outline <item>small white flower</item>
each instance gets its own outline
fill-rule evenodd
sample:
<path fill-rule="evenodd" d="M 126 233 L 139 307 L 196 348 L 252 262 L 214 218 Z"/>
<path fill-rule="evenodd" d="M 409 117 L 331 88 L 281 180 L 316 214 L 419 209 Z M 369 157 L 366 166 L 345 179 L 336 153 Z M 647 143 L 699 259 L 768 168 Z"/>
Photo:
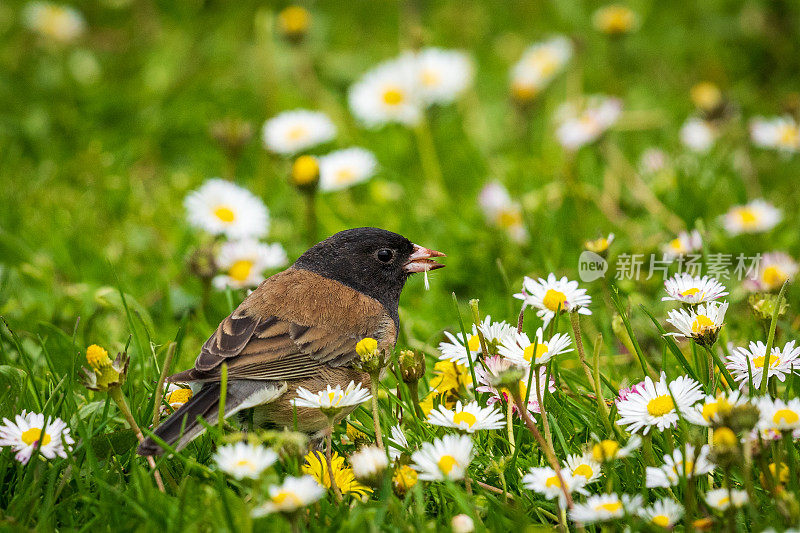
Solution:
<path fill-rule="evenodd" d="M 361 449 L 350 456 L 350 461 L 354 475 L 357 479 L 364 480 L 373 479 L 384 471 L 388 466 L 388 460 L 385 451 L 375 446 L 368 446 Z"/>
<path fill-rule="evenodd" d="M 668 529 L 673 527 L 682 517 L 684 510 L 682 505 L 669 498 L 657 500 L 653 505 L 640 509 L 637 514 L 648 523 L 661 528 Z"/>
<path fill-rule="evenodd" d="M 432 481 L 451 480 L 459 480 L 463 478 L 473 457 L 473 445 L 470 437 L 465 435 L 446 435 L 441 439 L 437 439 L 432 443 L 423 443 L 421 449 L 412 454 L 413 468 L 419 472 L 419 479 Z"/>
<path fill-rule="evenodd" d="M 800 269 L 800 265 L 786 253 L 777 251 L 764 254 L 760 259 L 755 270 L 750 277 L 744 280 L 743 284 L 746 289 L 752 292 L 766 292 L 780 289 L 784 282 L 793 280 Z"/>
<path fill-rule="evenodd" d="M 266 121 L 263 127 L 262 136 L 265 147 L 272 152 L 285 155 L 292 155 L 329 141 L 336 136 L 336 127 L 327 115 L 321 112 L 299 109 L 281 113 Z"/>
<path fill-rule="evenodd" d="M 192 389 L 183 384 L 169 383 L 164 395 L 164 399 L 167 403 L 172 411 L 175 411 L 185 404 L 193 395 Z M 163 405 L 160 411 L 164 414 L 169 411 Z"/>
<path fill-rule="evenodd" d="M 64 43 L 73 41 L 82 35 L 86 30 L 86 21 L 80 12 L 69 6 L 46 2 L 35 1 L 27 4 L 24 9 L 22 15 L 25 25 L 31 30 L 45 37 Z"/>
<path fill-rule="evenodd" d="M 237 479 L 242 479 L 246 478 L 257 479 L 262 472 L 274 464 L 278 458 L 277 453 L 266 447 L 245 442 L 236 442 L 238 443 L 221 446 L 214 456 L 214 460 L 220 470 Z"/>
<path fill-rule="evenodd" d="M 659 382 L 653 382 L 650 377 L 646 377 L 641 388 L 638 393 L 629 395 L 626 399 L 618 402 L 617 406 L 620 417 L 616 424 L 626 426 L 629 432 L 637 432 L 642 430 L 645 435 L 654 427 L 660 430 L 676 426 L 679 419 L 677 409 L 683 416 L 689 412 L 693 405 L 703 398 L 700 384 L 687 376 L 680 376 L 671 382 L 667 381 L 666 375 L 662 373 Z"/>
<path fill-rule="evenodd" d="M 4 418 L 3 423 L 0 427 L 0 446 L 7 446 L 16 452 L 15 459 L 23 464 L 27 464 L 38 445 L 39 453 L 47 459 L 52 459 L 57 456 L 66 457 L 74 441 L 70 435 L 70 431 L 65 422 L 58 418 L 45 420 L 44 415 L 23 410 L 13 421 Z"/>
<path fill-rule="evenodd" d="M 303 387 L 298 387 L 296 390 L 297 397 L 293 400 L 293 404 L 297 407 L 306 407 L 322 409 L 337 409 L 357 405 L 371 399 L 371 395 L 368 389 L 363 389 L 361 383 L 355 384 L 352 380 L 344 390 L 338 384 L 334 389 L 329 385 L 323 390 L 313 393 Z"/>
<path fill-rule="evenodd" d="M 321 191 L 326 192 L 344 189 L 368 180 L 374 175 L 378 165 L 375 155 L 368 150 L 356 147 L 335 151 L 319 158 L 320 181 L 319 186 Z"/>
<path fill-rule="evenodd" d="M 501 356 L 495 356 L 485 359 L 485 368 L 481 365 L 475 369 L 479 385 L 475 391 L 491 393 L 491 397 L 487 401 L 488 406 L 498 402 L 514 402 L 509 391 L 505 389 L 499 389 L 493 384 L 501 374 L 513 368 L 521 369 L 522 375 L 518 382 L 519 392 L 522 399 L 528 397 L 528 411 L 532 414 L 540 413 L 540 407 L 536 390 L 536 375 L 532 375 L 532 385 L 529 393 L 528 376 L 530 372 L 530 364 L 522 367 L 512 361 Z M 538 369 L 539 394 L 544 398 L 545 390 L 552 392 L 556 390 L 554 376 L 550 377 L 549 384 L 546 378 L 546 366 L 542 365 Z M 516 404 L 513 409 L 517 413 Z"/>
<path fill-rule="evenodd" d="M 350 87 L 348 100 L 351 111 L 356 118 L 368 127 L 376 127 L 395 122 L 408 126 L 416 125 L 423 116 L 417 82 L 417 68 L 413 54 L 405 54 L 399 58 L 382 63 L 363 75 L 361 79 Z"/>
<path fill-rule="evenodd" d="M 656 174 L 665 169 L 669 161 L 669 157 L 661 148 L 651 147 L 641 153 L 639 164 L 639 169 L 642 174 L 647 175 L 651 175 Z"/>
<path fill-rule="evenodd" d="M 565 334 L 556 334 L 545 342 L 543 338 L 543 328 L 539 327 L 536 332 L 535 339 L 533 343 L 525 333 L 517 333 L 499 348 L 499 353 L 503 356 L 517 364 L 525 366 L 532 363 L 538 365 L 544 364 L 557 355 L 572 351 L 571 344 L 571 338 Z M 535 360 L 532 359 L 535 351 Z"/>
<path fill-rule="evenodd" d="M 224 235 L 232 239 L 258 238 L 266 234 L 269 226 L 269 213 L 263 202 L 249 191 L 230 182 L 216 178 L 207 180 L 199 189 L 188 194 L 184 202 L 190 224 L 213 235 Z"/>
<path fill-rule="evenodd" d="M 522 479 L 523 484 L 526 488 L 542 495 L 547 499 L 551 499 L 558 498 L 560 507 L 566 506 L 566 500 L 561 482 L 553 469 L 549 467 L 532 467 L 529 471 Z M 587 494 L 583 488 L 586 483 L 586 478 L 582 476 L 572 476 L 566 471 L 562 469 L 561 476 L 565 490 L 570 494 L 574 493 Z"/>
<path fill-rule="evenodd" d="M 572 477 L 580 476 L 584 478 L 586 484 L 592 483 L 600 478 L 602 473 L 601 463 L 595 460 L 592 453 L 590 452 L 581 455 L 573 454 L 568 456 L 564 465 L 561 471 L 567 470 Z"/>
<path fill-rule="evenodd" d="M 556 36 L 548 40 L 533 44 L 526 49 L 521 58 L 513 67 L 510 74 L 511 92 L 516 99 L 522 102 L 531 100 L 543 91 L 558 74 L 562 71 L 573 55 L 573 46 L 571 41 L 563 36 Z"/>
<path fill-rule="evenodd" d="M 568 150 L 576 150 L 585 145 L 591 143 L 616 123 L 622 112 L 622 103 L 619 99 L 598 95 L 594 95 L 586 98 L 582 105 L 571 103 L 564 104 L 557 112 L 557 120 L 558 124 L 556 135 L 560 144 Z"/>
<path fill-rule="evenodd" d="M 708 302 L 690 310 L 678 309 L 669 311 L 667 321 L 679 331 L 668 335 L 691 338 L 700 345 L 707 346 L 713 345 L 716 340 L 720 330 L 724 323 L 725 314 L 728 307 L 728 302 Z"/>
<path fill-rule="evenodd" d="M 229 287 L 235 289 L 254 287 L 264 280 L 264 271 L 281 267 L 287 264 L 288 258 L 286 253 L 280 244 L 265 244 L 249 239 L 240 241 L 229 241 L 222 244 L 215 260 L 216 266 L 224 273 L 214 277 L 213 283 L 216 288 L 222 290 Z"/>
<path fill-rule="evenodd" d="M 701 277 L 692 275 L 687 273 L 680 273 L 665 281 L 665 289 L 668 296 L 662 297 L 662 301 L 676 301 L 692 305 L 709 302 L 728 295 L 725 287 L 713 278 L 706 276 Z"/>
<path fill-rule="evenodd" d="M 695 424 L 704 426 L 708 426 L 720 421 L 720 417 L 728 414 L 733 407 L 743 405 L 748 403 L 749 399 L 736 390 L 732 390 L 725 392 L 718 392 L 716 396 L 712 395 L 708 395 L 688 412 L 684 414 L 686 419 Z"/>
<path fill-rule="evenodd" d="M 800 128 L 793 118 L 789 116 L 783 117 L 774 117 L 769 119 L 761 117 L 754 118 L 750 123 L 750 128 L 751 138 L 754 144 L 760 147 L 778 150 L 789 153 L 800 150 Z"/>
<path fill-rule="evenodd" d="M 662 246 L 662 251 L 667 259 L 671 259 L 683 256 L 701 250 L 703 242 L 700 233 L 695 229 L 690 232 L 682 232 L 674 239 Z"/>
<path fill-rule="evenodd" d="M 415 55 L 416 61 L 418 92 L 421 99 L 428 104 L 445 104 L 453 102 L 459 95 L 471 85 L 474 72 L 472 61 L 469 55 L 461 51 L 436 48 L 425 48 Z"/>
<path fill-rule="evenodd" d="M 478 430 L 497 429 L 504 427 L 504 415 L 492 407 L 481 408 L 476 400 L 463 405 L 459 399 L 453 410 L 449 410 L 441 404 L 438 408 L 431 411 L 428 418 L 428 422 L 433 425 L 454 428 L 469 433 L 473 433 Z"/>
<path fill-rule="evenodd" d="M 389 455 L 392 461 L 397 460 L 403 453 L 409 449 L 409 443 L 400 425 L 395 425 L 390 428 L 391 437 L 388 440 L 390 445 L 388 448 Z"/>
<path fill-rule="evenodd" d="M 519 203 L 512 200 L 506 188 L 500 182 L 494 181 L 484 186 L 479 195 L 478 202 L 488 223 L 506 231 L 515 242 L 525 242 L 529 237 L 528 232 L 523 223 L 522 209 Z"/>
<path fill-rule="evenodd" d="M 468 348 L 470 352 L 470 357 L 474 363 L 481 354 L 481 347 L 478 333 L 479 329 L 473 323 L 471 333 L 467 337 L 466 344 L 461 333 L 453 334 L 446 331 L 444 333 L 449 342 L 443 342 L 439 344 L 440 359 L 453 361 L 463 366 L 469 366 L 466 353 Z M 498 346 L 508 343 L 516 333 L 515 328 L 504 321 L 492 323 L 491 316 L 487 315 L 480 326 L 480 331 L 483 335 L 490 351 L 495 351 Z"/>
<path fill-rule="evenodd" d="M 569 516 L 572 521 L 584 524 L 590 524 L 598 522 L 602 522 L 620 518 L 627 514 L 634 512 L 641 507 L 642 501 L 641 495 L 622 495 L 622 497 L 612 493 L 612 494 L 593 495 L 588 497 L 585 503 L 575 504 L 570 511 Z"/>
<path fill-rule="evenodd" d="M 752 383 L 755 389 L 760 388 L 766 359 L 766 345 L 761 341 L 749 343 L 749 348 L 738 347 L 731 351 L 725 364 L 736 381 L 740 383 L 741 389 L 747 391 L 750 373 L 752 377 Z M 795 341 L 790 341 L 782 349 L 773 346 L 769 360 L 768 377 L 775 377 L 783 383 L 787 374 L 794 373 L 800 373 L 800 347 L 795 347 Z"/>
<path fill-rule="evenodd" d="M 771 430 L 778 432 L 792 431 L 800 429 L 800 398 L 793 398 L 786 401 L 779 398 L 773 399 L 767 396 L 760 399 L 757 405 L 760 412 L 759 427 L 762 431 Z"/>
<path fill-rule="evenodd" d="M 288 476 L 281 485 L 274 485 L 269 487 L 268 492 L 269 500 L 252 511 L 252 517 L 259 517 L 276 512 L 292 512 L 317 501 L 325 495 L 326 489 L 309 474 L 299 477 Z"/>
<path fill-rule="evenodd" d="M 719 511 L 724 511 L 728 509 L 732 506 L 736 508 L 742 507 L 748 500 L 747 492 L 743 490 L 739 490 L 735 489 L 729 490 L 725 488 L 719 488 L 708 491 L 705 496 L 706 501 L 710 506 Z"/>
<path fill-rule="evenodd" d="M 732 207 L 722 218 L 722 223 L 725 229 L 732 237 L 743 233 L 758 233 L 767 231 L 773 228 L 781 221 L 783 216 L 782 211 L 771 204 L 762 199 L 757 199 L 745 204 Z"/>
<path fill-rule="evenodd" d="M 530 306 L 538 309 L 537 316 L 543 320 L 543 327 L 547 327 L 558 309 L 569 312 L 576 311 L 581 314 L 590 315 L 592 311 L 587 308 L 591 303 L 591 297 L 586 294 L 586 289 L 579 288 L 578 283 L 565 277 L 557 279 L 554 273 L 550 273 L 546 280 L 541 278 L 537 280 L 526 276 L 523 281 L 523 288 L 521 293 L 514 294 L 514 297 L 523 300 L 523 308 Z"/>
<path fill-rule="evenodd" d="M 451 528 L 454 533 L 470 533 L 474 531 L 474 523 L 473 519 L 469 516 L 465 514 L 461 514 L 454 516 L 451 520 Z"/>
<path fill-rule="evenodd" d="M 685 459 L 682 448 L 677 448 L 670 454 L 664 456 L 665 465 L 658 467 L 646 467 L 646 484 L 647 488 L 664 487 L 676 486 L 682 477 L 695 477 L 710 473 L 715 469 L 709 458 L 709 446 L 704 444 L 696 454 L 694 445 L 685 445 L 686 452 Z"/>
<path fill-rule="evenodd" d="M 597 462 L 603 462 L 628 457 L 634 451 L 640 447 L 642 443 L 642 439 L 637 434 L 632 434 L 627 443 L 624 447 L 620 447 L 620 443 L 614 440 L 607 439 L 599 441 L 592 446 L 591 451 L 591 458 Z"/>
<path fill-rule="evenodd" d="M 701 153 L 705 153 L 713 146 L 717 134 L 715 130 L 708 122 L 696 117 L 690 117 L 683 125 L 680 130 L 680 138 L 682 143 L 693 151 Z"/>

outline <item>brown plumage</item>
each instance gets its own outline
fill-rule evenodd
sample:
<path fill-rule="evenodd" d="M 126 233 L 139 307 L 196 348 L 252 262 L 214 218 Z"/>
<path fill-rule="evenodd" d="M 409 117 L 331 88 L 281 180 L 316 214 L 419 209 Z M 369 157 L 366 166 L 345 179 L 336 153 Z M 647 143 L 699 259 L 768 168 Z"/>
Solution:
<path fill-rule="evenodd" d="M 160 439 L 180 449 L 203 431 L 196 419 L 200 416 L 210 423 L 216 422 L 222 363 L 227 364 L 228 392 L 225 415 L 229 416 L 243 408 L 255 407 L 253 420 L 258 424 L 292 427 L 295 415 L 294 400 L 298 386 L 315 392 L 329 385 L 345 387 L 351 381 L 369 384 L 369 377 L 352 368 L 356 344 L 365 337 L 376 338 L 379 348 L 392 351 L 397 338 L 399 296 L 408 274 L 444 266 L 429 259 L 443 254 L 414 245 L 402 236 L 373 228 L 360 228 L 339 233 L 312 247 L 292 267 L 267 279 L 226 318 L 203 346 L 193 368 L 168 377 L 168 381 L 202 384 L 201 391 L 154 431 Z M 302 408 L 296 410 L 298 429 L 312 434 L 326 427 L 327 421 L 318 410 Z M 160 454 L 161 448 L 153 439 L 147 439 L 137 450 L 143 455 Z"/>

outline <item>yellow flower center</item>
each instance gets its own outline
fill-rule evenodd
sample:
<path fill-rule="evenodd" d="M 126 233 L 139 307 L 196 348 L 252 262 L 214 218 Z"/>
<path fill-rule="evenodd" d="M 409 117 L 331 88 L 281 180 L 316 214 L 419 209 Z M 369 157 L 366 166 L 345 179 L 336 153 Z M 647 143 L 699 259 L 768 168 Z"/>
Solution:
<path fill-rule="evenodd" d="M 692 87 L 690 91 L 690 95 L 693 102 L 698 108 L 708 111 L 715 109 L 720 104 L 722 97 L 720 89 L 715 85 L 709 82 L 701 82 Z"/>
<path fill-rule="evenodd" d="M 754 367 L 762 368 L 763 369 L 765 365 L 765 356 L 760 355 L 751 360 Z M 769 364 L 770 368 L 775 366 L 780 363 L 780 358 L 777 354 L 772 354 L 770 358 Z"/>
<path fill-rule="evenodd" d="M 608 238 L 603 237 L 592 241 L 587 241 L 584 245 L 586 249 L 592 252 L 599 253 L 605 252 L 609 246 Z"/>
<path fill-rule="evenodd" d="M 167 403 L 172 404 L 180 403 L 182 404 L 188 401 L 192 396 L 192 390 L 187 388 L 182 388 L 174 391 L 169 394 L 167 398 Z"/>
<path fill-rule="evenodd" d="M 421 82 L 423 86 L 430 87 L 434 87 L 440 84 L 440 77 L 438 73 L 434 71 L 427 69 L 421 73 Z"/>
<path fill-rule="evenodd" d="M 595 507 L 595 510 L 603 510 L 608 512 L 613 513 L 619 512 L 622 508 L 622 503 L 618 501 L 616 502 L 609 502 L 600 504 Z"/>
<path fill-rule="evenodd" d="M 795 127 L 789 124 L 784 124 L 780 126 L 778 137 L 778 144 L 787 147 L 796 147 L 800 139 L 800 131 Z"/>
<path fill-rule="evenodd" d="M 387 88 L 383 93 L 382 97 L 384 103 L 391 106 L 395 106 L 399 105 L 404 102 L 405 96 L 402 90 L 398 88 Z"/>
<path fill-rule="evenodd" d="M 552 51 L 548 48 L 539 48 L 532 54 L 530 63 L 536 68 L 545 76 L 549 76 L 555 72 L 559 65 L 558 59 Z"/>
<path fill-rule="evenodd" d="M 679 474 L 677 467 L 683 465 L 683 473 L 687 476 L 693 475 L 694 471 L 694 463 L 691 461 L 685 461 L 682 463 L 677 463 L 673 466 L 672 471 L 677 477 Z"/>
<path fill-rule="evenodd" d="M 396 488 L 402 491 L 405 491 L 413 487 L 417 482 L 418 476 L 417 472 L 405 464 L 397 469 L 393 477 L 393 482 Z"/>
<path fill-rule="evenodd" d="M 272 497 L 272 501 L 279 506 L 294 507 L 298 507 L 302 506 L 302 500 L 298 497 L 296 493 L 286 490 L 280 490 L 276 495 Z"/>
<path fill-rule="evenodd" d="M 701 333 L 708 329 L 713 329 L 716 327 L 714 321 L 705 315 L 697 315 L 692 324 L 692 333 L 696 334 Z"/>
<path fill-rule="evenodd" d="M 294 141 L 298 141 L 306 137 L 308 133 L 308 131 L 305 126 L 299 125 L 293 127 L 287 132 L 287 136 L 290 140 Z"/>
<path fill-rule="evenodd" d="M 533 359 L 534 355 L 534 351 L 537 358 L 541 358 L 549 349 L 547 344 L 534 342 L 525 348 L 523 354 L 524 359 L 529 362 Z"/>
<path fill-rule="evenodd" d="M 520 212 L 516 209 L 512 208 L 508 208 L 500 211 L 497 216 L 497 225 L 505 229 L 513 227 L 522 224 L 522 216 Z"/>
<path fill-rule="evenodd" d="M 366 337 L 358 342 L 355 349 L 358 355 L 362 357 L 371 355 L 378 350 L 378 344 L 376 339 L 370 337 Z"/>
<path fill-rule="evenodd" d="M 672 398 L 668 395 L 661 395 L 649 401 L 647 405 L 647 411 L 652 416 L 662 416 L 674 411 L 674 404 Z"/>
<path fill-rule="evenodd" d="M 475 415 L 466 411 L 462 411 L 455 414 L 453 418 L 453 423 L 458 425 L 464 422 L 471 428 L 477 421 L 477 419 Z"/>
<path fill-rule="evenodd" d="M 615 441 L 606 439 L 593 446 L 592 451 L 593 458 L 598 462 L 613 458 L 615 457 L 619 449 L 619 443 Z"/>
<path fill-rule="evenodd" d="M 37 441 L 41 440 L 41 446 L 45 446 L 51 442 L 51 436 L 45 432 L 43 436 L 40 428 L 31 428 L 22 433 L 21 440 L 27 445 L 34 445 Z"/>
<path fill-rule="evenodd" d="M 312 183 L 318 178 L 319 172 L 319 166 L 316 158 L 309 155 L 302 155 L 295 160 L 292 167 L 291 177 L 295 185 L 306 185 Z"/>
<path fill-rule="evenodd" d="M 517 100 L 521 102 L 526 102 L 534 99 L 538 92 L 538 90 L 535 86 L 517 82 L 512 84 L 511 91 L 513 97 Z"/>
<path fill-rule="evenodd" d="M 782 284 L 788 279 L 789 275 L 775 265 L 771 265 L 763 269 L 762 275 L 762 279 L 767 286 L 774 287 Z"/>
<path fill-rule="evenodd" d="M 752 208 L 748 207 L 739 207 L 735 209 L 734 213 L 738 218 L 741 225 L 745 227 L 749 227 L 753 226 L 757 224 L 759 220 L 759 216 Z"/>
<path fill-rule="evenodd" d="M 550 477 L 545 481 L 545 486 L 549 488 L 550 487 L 555 487 L 559 488 L 561 487 L 561 483 L 558 477 L 558 476 L 555 475 Z"/>
<path fill-rule="evenodd" d="M 587 464 L 582 464 L 573 470 L 573 475 L 580 475 L 586 477 L 587 479 L 591 478 L 594 472 L 591 466 Z"/>
<path fill-rule="evenodd" d="M 468 340 L 467 345 L 468 349 L 473 352 L 480 351 L 481 348 L 480 343 L 480 339 L 478 335 L 471 335 Z"/>
<path fill-rule="evenodd" d="M 334 179 L 335 183 L 340 184 L 344 184 L 352 182 L 355 179 L 356 175 L 353 169 L 348 167 L 344 167 L 337 170 L 335 174 Z"/>
<path fill-rule="evenodd" d="M 780 424 L 782 421 L 787 424 L 793 424 L 797 423 L 800 419 L 800 415 L 794 411 L 789 409 L 780 409 L 775 412 L 773 416 L 773 423 Z"/>
<path fill-rule="evenodd" d="M 305 33 L 308 29 L 310 25 L 310 13 L 305 8 L 298 6 L 290 6 L 279 12 L 279 20 L 282 30 L 287 34 L 293 35 Z"/>
<path fill-rule="evenodd" d="M 98 370 L 111 364 L 111 361 L 107 351 L 103 348 L 95 344 L 88 346 L 86 353 L 86 358 L 88 363 L 93 369 Z"/>
<path fill-rule="evenodd" d="M 254 265 L 254 261 L 242 259 L 235 262 L 229 269 L 228 274 L 233 280 L 240 282 L 244 282 L 249 276 Z"/>
<path fill-rule="evenodd" d="M 453 469 L 458 463 L 456 459 L 451 455 L 443 455 L 439 460 L 437 464 L 439 468 L 445 475 L 449 475 Z"/>
<path fill-rule="evenodd" d="M 543 299 L 543 305 L 550 310 L 554 312 L 560 308 L 564 311 L 566 299 L 566 295 L 562 292 L 552 289 L 548 289 Z"/>
<path fill-rule="evenodd" d="M 338 405 L 341 399 L 338 394 L 337 391 L 331 391 L 327 393 L 328 399 L 328 401 L 331 406 L 334 406 Z"/>
<path fill-rule="evenodd" d="M 737 438 L 734 432 L 730 428 L 724 427 L 720 427 L 714 431 L 712 440 L 714 445 L 720 447 L 734 447 L 737 443 Z"/>
<path fill-rule="evenodd" d="M 670 520 L 666 515 L 656 515 L 650 520 L 653 524 L 663 528 L 667 528 L 669 526 Z"/>
<path fill-rule="evenodd" d="M 717 505 L 719 507 L 727 506 L 730 502 L 730 498 L 728 496 L 724 496 L 718 500 Z"/>
<path fill-rule="evenodd" d="M 233 210 L 229 207 L 223 205 L 219 205 L 213 210 L 213 214 L 221 221 L 225 223 L 232 223 L 235 219 L 235 214 Z"/>
<path fill-rule="evenodd" d="M 685 297 L 694 295 L 700 292 L 701 291 L 697 288 L 692 287 L 680 293 L 680 295 Z"/>
<path fill-rule="evenodd" d="M 721 397 L 716 399 L 716 401 L 704 404 L 702 410 L 702 415 L 706 421 L 711 421 L 714 416 L 718 414 L 726 414 L 730 412 L 732 406 L 727 399 Z"/>
<path fill-rule="evenodd" d="M 671 249 L 677 252 L 681 252 L 683 249 L 683 245 L 680 239 L 678 238 L 677 238 L 670 241 L 669 246 Z"/>
<path fill-rule="evenodd" d="M 241 459 L 234 464 L 238 468 L 246 468 L 251 471 L 255 471 L 255 466 L 253 462 L 248 459 Z"/>
<path fill-rule="evenodd" d="M 627 8 L 622 6 L 610 6 L 602 10 L 598 18 L 598 29 L 606 33 L 613 34 L 625 33 L 631 30 L 634 24 L 635 16 L 633 12 Z"/>

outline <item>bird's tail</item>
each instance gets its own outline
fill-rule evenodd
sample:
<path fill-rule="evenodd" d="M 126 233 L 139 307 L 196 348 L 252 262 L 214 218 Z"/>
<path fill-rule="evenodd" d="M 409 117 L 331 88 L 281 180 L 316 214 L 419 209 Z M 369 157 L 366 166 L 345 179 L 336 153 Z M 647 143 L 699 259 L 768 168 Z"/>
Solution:
<path fill-rule="evenodd" d="M 177 451 L 181 450 L 193 440 L 204 432 L 205 426 L 198 421 L 201 417 L 208 425 L 215 425 L 218 421 L 221 387 L 219 383 L 205 383 L 200 391 L 155 429 L 154 434 Z M 251 380 L 236 380 L 228 383 L 224 414 L 226 418 L 244 409 L 269 402 L 281 395 L 286 389 L 285 383 Z M 152 437 L 148 437 L 138 446 L 137 453 L 143 456 L 160 455 L 164 450 Z"/>

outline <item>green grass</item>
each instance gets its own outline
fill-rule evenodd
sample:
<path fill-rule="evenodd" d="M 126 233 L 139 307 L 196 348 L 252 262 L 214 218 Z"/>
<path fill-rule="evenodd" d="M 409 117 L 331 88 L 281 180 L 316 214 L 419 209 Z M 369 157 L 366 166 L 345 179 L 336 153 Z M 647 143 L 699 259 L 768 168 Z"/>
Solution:
<path fill-rule="evenodd" d="M 332 148 L 360 145 L 376 153 L 381 169 L 368 184 L 317 197 L 320 238 L 346 228 L 371 225 L 389 229 L 447 254 L 447 268 L 431 274 L 430 292 L 419 277 L 410 280 L 401 298 L 399 347 L 426 352 L 429 370 L 419 389 L 426 395 L 442 332 L 460 329 L 452 294 L 468 329 L 471 318 L 468 300 L 479 299 L 481 314 L 516 323 L 522 276 L 565 275 L 575 280 L 584 240 L 615 232 L 610 258 L 612 274 L 620 254 L 652 253 L 674 236 L 672 226 L 704 227 L 705 253 L 755 254 L 777 249 L 800 257 L 797 178 L 800 159 L 754 148 L 748 141 L 747 120 L 756 115 L 798 114 L 800 8 L 791 2 L 712 0 L 700 4 L 630 1 L 642 22 L 639 32 L 614 40 L 592 29 L 591 14 L 601 3 L 575 0 L 539 2 L 420 2 L 418 10 L 401 2 L 313 3 L 313 30 L 302 48 L 287 44 L 275 31 L 275 17 L 283 2 L 146 2 L 76 2 L 88 22 L 88 32 L 73 45 L 53 46 L 21 26 L 21 1 L 0 6 L 0 260 L 0 369 L 0 417 L 12 417 L 24 409 L 61 417 L 78 442 L 67 458 L 18 464 L 8 450 L 0 452 L 0 530 L 290 530 L 283 518 L 250 519 L 246 494 L 263 495 L 263 487 L 232 482 L 214 469 L 210 458 L 219 435 L 206 435 L 176 457 L 160 460 L 160 469 L 171 481 L 166 494 L 159 493 L 143 459 L 134 456 L 135 436 L 106 394 L 88 392 L 77 379 L 87 345 L 98 343 L 115 353 L 127 347 L 132 360 L 124 392 L 141 427 L 150 426 L 155 385 L 170 342 L 178 343 L 172 371 L 189 368 L 206 337 L 231 310 L 227 294 L 216 291 L 203 307 L 201 282 L 188 269 L 189 256 L 205 239 L 186 224 L 182 198 L 209 177 L 228 176 L 261 197 L 272 213 L 269 241 L 282 243 L 292 260 L 308 247 L 303 199 L 287 181 L 290 162 L 265 152 L 259 138 L 262 122 L 284 110 L 302 107 L 329 112 L 340 129 Z M 515 423 L 516 454 L 504 430 L 479 433 L 470 476 L 496 487 L 508 486 L 509 499 L 473 485 L 473 496 L 459 483 L 421 483 L 404 498 L 383 487 L 367 503 L 337 506 L 332 496 L 311 507 L 308 529 L 411 531 L 448 527 L 453 514 L 468 513 L 492 532 L 555 526 L 556 505 L 521 487 L 523 473 L 546 462 L 527 429 Z M 396 125 L 370 131 L 359 127 L 347 110 L 347 87 L 366 70 L 417 43 L 468 50 L 477 66 L 474 87 L 457 104 L 431 109 L 428 118 L 448 194 L 444 204 L 431 204 L 413 131 Z M 685 365 L 704 375 L 688 344 L 665 341 L 648 314 L 669 331 L 660 275 L 648 280 L 582 283 L 593 297 L 592 316 L 582 318 L 583 342 L 589 358 L 598 332 L 605 398 L 643 378 L 641 364 L 620 339 L 611 294 L 615 287 L 645 361 L 671 378 L 686 373 Z M 576 353 L 567 353 L 551 365 L 559 387 L 546 401 L 557 457 L 581 452 L 593 436 L 608 437 Z M 508 71 L 526 46 L 558 32 L 576 42 L 576 57 L 529 110 L 518 110 L 508 96 Z M 564 100 L 593 92 L 621 97 L 626 111 L 618 126 L 571 157 L 554 140 L 554 111 Z M 734 110 L 713 150 L 702 156 L 685 151 L 677 131 L 693 110 L 688 90 L 703 79 L 717 83 Z M 758 483 L 767 453 L 753 463 L 757 499 L 732 519 L 739 530 L 798 525 L 797 484 L 776 498 Z M 486 222 L 475 200 L 484 183 L 497 179 L 521 202 L 530 240 L 520 245 Z M 732 205 L 762 196 L 784 210 L 784 221 L 770 233 L 729 238 L 716 219 Z M 754 319 L 739 281 L 728 280 L 730 309 L 717 350 L 767 339 L 768 325 Z M 644 464 L 638 455 L 617 465 L 594 490 L 645 494 L 648 502 L 669 492 L 644 490 Z M 660 213 L 643 201 L 629 171 L 651 145 L 670 153 L 670 168 L 646 181 L 646 188 L 665 206 Z M 234 164 L 208 132 L 212 124 L 229 116 L 250 122 L 255 134 Z M 789 312 L 777 320 L 776 347 L 797 337 L 798 289 L 788 285 Z M 95 83 L 80 83 L 72 71 L 82 54 L 92 56 L 101 70 Z M 380 405 L 385 432 L 395 420 L 394 380 L 389 376 Z M 414 444 L 445 432 L 412 421 L 405 428 Z M 689 425 L 674 430 L 674 440 L 703 442 L 704 434 Z M 299 472 L 301 458 L 280 463 L 268 481 Z M 800 385 L 796 376 L 777 386 L 778 394 L 797 398 Z M 657 434 L 652 443 L 658 464 L 673 438 Z M 353 415 L 366 428 L 373 428 L 367 405 Z M 525 330 L 532 335 L 539 320 L 528 310 Z M 305 61 L 311 61 L 318 84 L 302 74 Z M 780 458 L 784 452 L 775 445 L 767 452 Z M 246 295 L 243 291 L 231 294 L 234 305 Z M 672 489 L 681 501 L 687 486 Z M 733 483 L 745 482 L 737 466 Z M 558 330 L 570 330 L 565 317 Z"/>

